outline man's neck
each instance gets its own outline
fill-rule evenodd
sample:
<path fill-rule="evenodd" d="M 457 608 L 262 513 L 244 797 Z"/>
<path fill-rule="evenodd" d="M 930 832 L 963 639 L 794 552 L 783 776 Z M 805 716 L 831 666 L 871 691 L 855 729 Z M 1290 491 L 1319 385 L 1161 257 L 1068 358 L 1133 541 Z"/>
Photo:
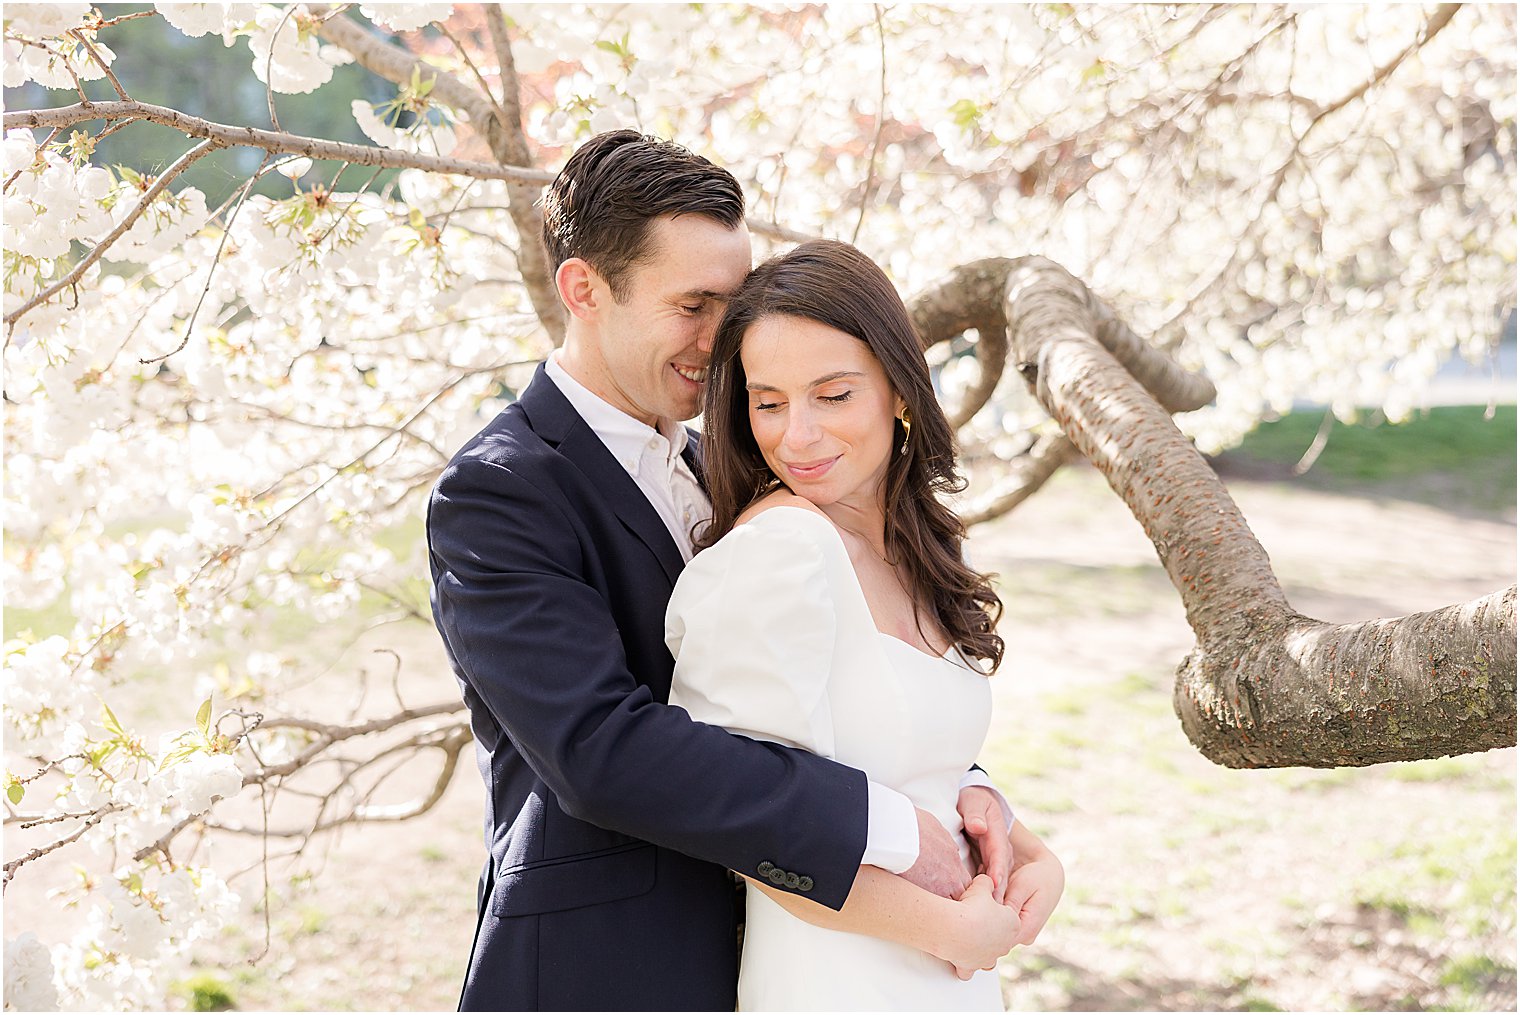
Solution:
<path fill-rule="evenodd" d="M 551 355 L 565 373 L 589 392 L 614 409 L 656 430 L 660 430 L 659 419 L 636 412 L 614 382 L 600 361 L 579 353 L 567 336 L 566 344 Z"/>

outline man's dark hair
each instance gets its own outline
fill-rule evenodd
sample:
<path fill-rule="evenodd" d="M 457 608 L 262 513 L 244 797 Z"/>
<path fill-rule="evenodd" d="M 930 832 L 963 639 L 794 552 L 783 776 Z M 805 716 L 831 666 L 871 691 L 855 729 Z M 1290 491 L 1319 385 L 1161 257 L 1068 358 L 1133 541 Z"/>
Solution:
<path fill-rule="evenodd" d="M 578 148 L 548 188 L 543 199 L 544 222 L 543 239 L 554 270 L 571 256 L 585 259 L 607 281 L 616 301 L 625 300 L 629 271 L 649 256 L 648 223 L 662 215 L 700 214 L 737 229 L 743 219 L 745 197 L 732 174 L 679 145 L 624 129 L 598 134 Z"/>

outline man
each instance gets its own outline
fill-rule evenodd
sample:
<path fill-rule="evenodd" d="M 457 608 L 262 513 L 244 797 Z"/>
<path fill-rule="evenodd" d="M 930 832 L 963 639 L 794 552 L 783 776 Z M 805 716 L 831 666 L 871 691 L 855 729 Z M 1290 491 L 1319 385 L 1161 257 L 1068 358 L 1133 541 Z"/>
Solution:
<path fill-rule="evenodd" d="M 862 863 L 884 867 L 942 895 L 955 896 L 968 882 L 949 834 L 929 815 L 857 771 L 807 753 L 731 735 L 666 705 L 674 663 L 663 642 L 663 614 L 676 578 L 691 554 L 691 529 L 707 517 L 695 445 L 679 422 L 698 413 L 710 344 L 727 294 L 738 288 L 752 263 L 741 190 L 730 174 L 676 146 L 623 130 L 594 137 L 573 155 L 545 197 L 545 239 L 568 318 L 564 347 L 539 370 L 521 396 L 457 454 L 435 488 L 427 519 L 435 617 L 468 706 L 487 792 L 486 835 L 490 855 L 480 883 L 478 928 L 460 1004 L 463 1010 L 733 1010 L 737 972 L 733 870 L 759 876 L 822 905 L 840 908 Z M 999 797 L 981 787 L 962 793 L 962 811 L 1002 892 L 1010 861 Z"/>

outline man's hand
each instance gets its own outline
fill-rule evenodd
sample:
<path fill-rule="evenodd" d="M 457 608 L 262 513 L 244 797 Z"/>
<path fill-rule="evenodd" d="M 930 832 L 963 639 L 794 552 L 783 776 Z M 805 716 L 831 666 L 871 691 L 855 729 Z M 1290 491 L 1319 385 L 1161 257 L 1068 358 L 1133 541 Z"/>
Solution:
<path fill-rule="evenodd" d="M 947 829 L 931 814 L 921 808 L 915 808 L 919 834 L 919 854 L 915 864 L 899 875 L 920 888 L 947 899 L 959 900 L 972 879 L 964 865 L 957 845 Z"/>
<path fill-rule="evenodd" d="M 964 833 L 971 846 L 977 873 L 986 873 L 993 880 L 993 899 L 1000 903 L 1005 903 L 1013 862 L 1013 853 L 1004 822 L 1004 813 L 996 795 L 990 788 L 983 786 L 970 786 L 961 790 L 958 797 L 957 808 L 963 823 Z"/>

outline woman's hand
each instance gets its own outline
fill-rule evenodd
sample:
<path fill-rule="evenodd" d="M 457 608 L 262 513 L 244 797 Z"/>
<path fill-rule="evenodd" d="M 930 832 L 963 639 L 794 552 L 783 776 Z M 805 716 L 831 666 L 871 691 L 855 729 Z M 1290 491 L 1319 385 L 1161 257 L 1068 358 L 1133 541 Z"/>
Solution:
<path fill-rule="evenodd" d="M 1022 925 L 1017 944 L 1028 945 L 1035 941 L 1057 904 L 1064 890 L 1064 869 L 1054 854 L 1020 822 L 1016 821 L 1010 834 L 1010 843 L 1014 854 L 1015 866 L 1003 900 L 1004 904 L 1018 913 Z"/>
<path fill-rule="evenodd" d="M 1035 941 L 1057 904 L 1064 890 L 1064 869 L 1052 853 L 1026 863 L 1015 869 L 1005 896 L 1004 905 L 1018 914 L 1021 925 L 1017 945 L 1030 945 Z"/>
<path fill-rule="evenodd" d="M 975 877 L 960 899 L 952 908 L 945 932 L 937 936 L 932 953 L 951 964 L 961 979 L 968 981 L 977 969 L 993 969 L 999 959 L 1014 947 L 1020 934 L 1020 922 L 1016 911 L 1011 907 L 998 903 L 993 896 L 993 881 L 988 875 L 982 874 Z"/>

